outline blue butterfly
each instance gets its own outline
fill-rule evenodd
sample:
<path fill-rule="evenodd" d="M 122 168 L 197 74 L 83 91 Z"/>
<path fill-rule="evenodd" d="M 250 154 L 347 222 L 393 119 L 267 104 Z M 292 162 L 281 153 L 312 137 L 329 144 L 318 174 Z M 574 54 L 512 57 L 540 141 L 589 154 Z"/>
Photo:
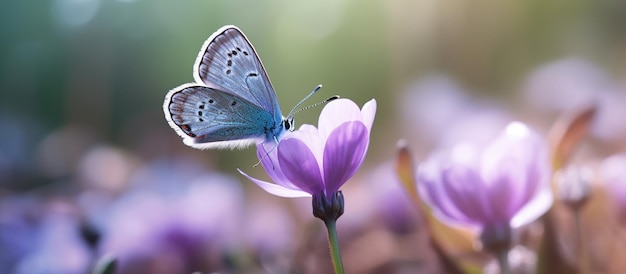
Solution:
<path fill-rule="evenodd" d="M 194 65 L 194 82 L 181 85 L 171 90 L 167 93 L 163 107 L 166 119 L 170 125 L 188 146 L 201 149 L 216 148 L 242 148 L 260 142 L 273 142 L 277 144 L 284 132 L 294 130 L 294 121 L 291 113 L 286 117 L 282 116 L 276 94 L 261 62 L 253 47 L 243 33 L 236 26 L 224 26 L 207 39 L 202 47 Z M 318 86 L 306 99 L 320 88 Z"/>

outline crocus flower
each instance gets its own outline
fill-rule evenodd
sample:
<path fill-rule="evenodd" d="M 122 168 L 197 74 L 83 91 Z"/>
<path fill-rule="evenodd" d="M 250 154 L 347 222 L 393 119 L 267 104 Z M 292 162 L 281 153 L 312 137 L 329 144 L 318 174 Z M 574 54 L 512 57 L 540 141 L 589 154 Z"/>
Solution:
<path fill-rule="evenodd" d="M 338 99 L 328 103 L 322 111 L 319 118 L 319 128 L 305 124 L 298 130 L 285 136 L 276 147 L 268 150 L 263 144 L 257 145 L 257 154 L 266 171 L 275 184 L 256 179 L 240 171 L 245 176 L 265 190 L 272 194 L 285 197 L 301 197 L 312 196 L 313 215 L 324 221 L 327 228 L 332 264 L 336 274 L 344 273 L 339 249 L 337 236 L 336 221 L 344 212 L 344 201 L 343 194 L 339 190 L 344 183 L 352 177 L 363 161 L 369 144 L 369 137 L 376 110 L 376 101 L 372 100 L 366 103 L 361 110 L 353 101 L 345 99 Z"/>
<path fill-rule="evenodd" d="M 522 123 L 513 122 L 494 140 L 482 149 L 474 145 L 462 144 L 455 146 L 451 151 L 434 154 L 418 168 L 418 186 L 421 196 L 431 207 L 436 215 L 445 221 L 477 228 L 482 232 L 503 227 L 514 228 L 529 223 L 547 211 L 553 202 L 549 184 L 550 172 L 547 148 L 544 140 Z"/>
<path fill-rule="evenodd" d="M 274 184 L 254 178 L 239 170 L 242 174 L 268 192 L 275 195 L 285 197 L 308 197 L 316 195 L 322 195 L 330 199 L 348 179 L 352 177 L 364 159 L 369 142 L 369 137 L 376 110 L 376 103 L 374 99 L 366 103 L 361 110 L 354 102 L 347 99 L 338 99 L 328 103 L 322 111 L 319 118 L 319 128 L 306 124 L 301 126 L 299 130 L 286 134 L 275 149 L 269 148 L 268 144 L 257 144 L 257 155 Z"/>

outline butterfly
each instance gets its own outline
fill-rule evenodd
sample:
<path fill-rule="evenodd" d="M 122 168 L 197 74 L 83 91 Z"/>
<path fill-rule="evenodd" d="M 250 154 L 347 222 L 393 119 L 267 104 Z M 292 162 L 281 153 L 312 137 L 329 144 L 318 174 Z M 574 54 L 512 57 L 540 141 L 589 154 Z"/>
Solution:
<path fill-rule="evenodd" d="M 258 55 L 241 30 L 234 26 L 228 25 L 221 28 L 211 35 L 202 46 L 194 65 L 193 74 L 195 82 L 181 85 L 170 90 L 165 97 L 163 108 L 167 122 L 183 140 L 184 144 L 198 149 L 221 148 L 243 148 L 256 143 L 265 142 L 273 142 L 277 145 L 283 133 L 294 130 L 293 109 L 286 118 L 282 115 L 276 94 Z M 317 91 L 321 86 L 312 91 L 303 101 Z"/>

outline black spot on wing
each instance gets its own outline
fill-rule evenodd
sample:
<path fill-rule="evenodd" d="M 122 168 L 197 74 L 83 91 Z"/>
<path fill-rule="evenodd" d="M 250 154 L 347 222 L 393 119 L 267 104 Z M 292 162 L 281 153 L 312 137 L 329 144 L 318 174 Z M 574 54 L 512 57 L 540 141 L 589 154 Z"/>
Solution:
<path fill-rule="evenodd" d="M 180 125 L 180 127 L 188 136 L 192 137 L 196 137 L 196 134 L 192 133 L 191 131 L 191 127 L 189 125 L 185 124 L 184 125 Z"/>

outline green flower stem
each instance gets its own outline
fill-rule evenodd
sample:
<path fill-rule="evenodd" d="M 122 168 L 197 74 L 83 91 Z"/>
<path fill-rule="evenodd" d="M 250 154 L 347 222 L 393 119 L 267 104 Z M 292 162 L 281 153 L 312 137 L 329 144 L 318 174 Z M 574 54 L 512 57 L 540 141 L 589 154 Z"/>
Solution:
<path fill-rule="evenodd" d="M 330 253 L 333 266 L 335 274 L 344 274 L 344 270 L 339 247 L 337 233 L 336 224 L 336 220 L 329 220 L 324 222 L 328 231 L 328 237 Z"/>

